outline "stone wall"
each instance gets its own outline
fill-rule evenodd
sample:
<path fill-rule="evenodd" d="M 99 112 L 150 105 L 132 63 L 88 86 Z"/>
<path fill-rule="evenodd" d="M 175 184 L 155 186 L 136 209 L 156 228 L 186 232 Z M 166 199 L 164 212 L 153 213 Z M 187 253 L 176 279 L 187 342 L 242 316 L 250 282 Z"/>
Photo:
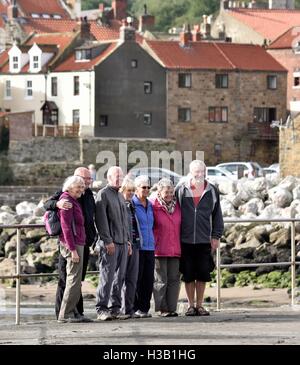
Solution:
<path fill-rule="evenodd" d="M 18 141 L 17 144 L 20 141 L 29 140 L 32 138 L 32 128 L 33 116 L 34 112 L 29 111 L 31 112 L 14 113 L 10 113 L 8 117 L 9 119 L 9 127 L 10 141 Z"/>
<path fill-rule="evenodd" d="M 286 177 L 284 176 L 292 175 L 300 178 L 300 115 L 294 119 L 289 128 L 281 128 L 280 133 L 280 141 L 279 152 L 280 160 L 279 158 L 281 176 Z"/>
<path fill-rule="evenodd" d="M 209 71 L 193 71 L 192 76 L 192 88 L 178 88 L 178 72 L 169 72 L 168 79 L 168 117 L 167 121 L 168 137 L 177 140 L 177 149 L 182 151 L 188 149 L 204 151 L 206 164 L 212 165 L 221 162 L 240 160 L 255 160 L 264 165 L 271 163 L 278 160 L 277 147 L 278 143 L 273 140 L 271 144 L 265 140 L 250 138 L 248 131 L 248 123 L 253 123 L 253 112 L 255 107 L 276 108 L 277 112 L 277 119 L 286 117 L 286 73 L 277 73 L 277 89 L 271 91 L 267 87 L 267 76 L 275 74 L 271 72 L 229 72 L 229 87 L 225 89 L 216 89 L 215 84 L 215 72 Z M 228 123 L 215 123 L 209 122 L 208 108 L 211 107 L 228 107 Z M 178 107 L 191 108 L 191 122 L 178 122 Z M 257 144 L 267 146 L 272 150 L 267 154 L 262 153 L 260 148 L 256 148 Z M 215 144 L 222 146 L 219 156 L 215 151 Z"/>

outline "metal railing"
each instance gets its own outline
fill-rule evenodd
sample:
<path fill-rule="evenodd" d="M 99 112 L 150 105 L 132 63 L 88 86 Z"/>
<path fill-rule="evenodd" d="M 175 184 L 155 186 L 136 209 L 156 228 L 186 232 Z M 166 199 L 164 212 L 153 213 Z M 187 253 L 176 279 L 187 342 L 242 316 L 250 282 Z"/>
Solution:
<path fill-rule="evenodd" d="M 224 223 L 273 223 L 280 222 L 291 223 L 291 261 L 287 262 L 260 263 L 242 264 L 221 264 L 221 260 L 220 247 L 216 253 L 216 273 L 217 305 L 217 310 L 221 311 L 221 269 L 230 267 L 235 268 L 241 268 L 267 266 L 291 266 L 291 304 L 293 307 L 295 303 L 296 285 L 296 265 L 300 265 L 300 262 L 296 262 L 295 230 L 295 222 L 300 222 L 300 219 L 287 219 L 279 218 L 277 219 L 224 219 Z M 26 225 L 0 225 L 0 229 L 8 228 L 17 229 L 16 265 L 16 271 L 15 275 L 8 275 L 0 276 L 0 280 L 7 279 L 16 279 L 16 311 L 15 322 L 18 326 L 20 323 L 21 293 L 21 282 L 22 278 L 37 277 L 54 277 L 59 275 L 56 273 L 45 273 L 27 274 L 21 273 L 21 229 L 28 228 L 44 228 L 44 225 L 40 224 L 30 224 Z M 99 274 L 99 271 L 88 271 L 87 274 Z"/>

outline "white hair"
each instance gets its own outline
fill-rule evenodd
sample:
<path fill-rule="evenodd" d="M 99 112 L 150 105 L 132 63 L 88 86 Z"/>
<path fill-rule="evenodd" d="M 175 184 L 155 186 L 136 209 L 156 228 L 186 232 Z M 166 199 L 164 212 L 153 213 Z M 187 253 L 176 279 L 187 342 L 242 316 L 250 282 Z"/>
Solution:
<path fill-rule="evenodd" d="M 141 175 L 137 177 L 136 177 L 134 181 L 135 186 L 138 187 L 144 185 L 148 185 L 146 186 L 150 185 L 148 176 L 146 175 Z"/>
<path fill-rule="evenodd" d="M 122 184 L 120 188 L 120 192 L 122 193 L 123 192 L 127 189 L 135 189 L 135 185 L 133 180 L 127 177 L 124 178 L 126 179 L 124 179 Z"/>
<path fill-rule="evenodd" d="M 64 192 L 69 191 L 72 187 L 77 185 L 81 185 L 85 186 L 85 182 L 83 178 L 79 176 L 69 176 L 64 182 L 62 190 Z"/>
<path fill-rule="evenodd" d="M 122 169 L 118 166 L 112 166 L 108 169 L 107 174 L 107 178 L 108 180 L 111 176 L 115 174 L 115 172 L 119 170 L 121 173 L 122 171 Z"/>
<path fill-rule="evenodd" d="M 173 188 L 174 186 L 171 180 L 167 178 L 162 178 L 157 184 L 157 188 L 158 192 L 160 192 L 166 188 L 171 188 L 169 187 Z"/>
<path fill-rule="evenodd" d="M 206 171 L 206 167 L 205 163 L 201 160 L 194 160 L 190 163 L 189 168 L 190 173 L 194 168 L 199 168 L 204 170 L 205 171 Z"/>

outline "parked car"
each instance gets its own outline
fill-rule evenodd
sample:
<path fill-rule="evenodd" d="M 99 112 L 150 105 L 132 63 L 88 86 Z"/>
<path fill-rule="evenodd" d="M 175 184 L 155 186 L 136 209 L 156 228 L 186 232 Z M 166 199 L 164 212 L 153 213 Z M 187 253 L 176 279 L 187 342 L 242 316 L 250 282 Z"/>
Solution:
<path fill-rule="evenodd" d="M 279 172 L 276 168 L 266 167 L 268 168 L 263 168 L 265 176 L 272 174 L 272 175 L 274 174 L 278 175 L 279 173 Z"/>
<path fill-rule="evenodd" d="M 234 174 L 239 178 L 240 178 L 244 176 L 251 178 L 260 177 L 264 176 L 264 172 L 261 166 L 256 162 L 229 162 L 227 163 L 222 163 L 217 165 L 217 167 L 222 167 Z"/>
<path fill-rule="evenodd" d="M 280 171 L 280 167 L 279 163 L 273 163 L 275 164 L 271 164 L 267 169 L 270 169 L 277 172 L 278 174 Z"/>
<path fill-rule="evenodd" d="M 208 166 L 206 170 L 206 178 L 209 182 L 219 184 L 220 182 L 227 181 L 232 181 L 237 179 L 237 175 L 232 174 L 232 173 L 225 169 L 221 167 L 213 166 Z"/>
<path fill-rule="evenodd" d="M 148 176 L 150 181 L 150 185 L 152 186 L 156 183 L 162 178 L 167 178 L 171 180 L 173 183 L 175 187 L 179 181 L 182 177 L 182 176 L 170 170 L 164 168 L 150 167 L 148 168 L 135 168 L 131 169 L 128 173 L 128 176 L 133 179 L 134 179 L 138 176 L 142 175 L 146 175 Z"/>

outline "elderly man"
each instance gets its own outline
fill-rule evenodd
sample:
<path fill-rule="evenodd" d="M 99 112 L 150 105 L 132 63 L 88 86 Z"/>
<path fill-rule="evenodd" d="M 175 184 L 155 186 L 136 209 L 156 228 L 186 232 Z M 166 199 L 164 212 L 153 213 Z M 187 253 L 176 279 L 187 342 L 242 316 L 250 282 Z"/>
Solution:
<path fill-rule="evenodd" d="M 97 301 L 96 305 L 97 319 L 104 321 L 116 318 L 125 319 L 130 317 L 120 314 L 121 304 L 121 291 L 124 280 L 126 268 L 128 252 L 128 245 L 131 252 L 130 243 L 127 210 L 123 195 L 119 192 L 123 179 L 123 173 L 120 167 L 114 166 L 109 168 L 107 175 L 108 183 L 106 187 L 99 191 L 96 201 L 96 225 L 100 238 L 100 265 L 99 269 L 100 273 L 97 291 Z"/>
<path fill-rule="evenodd" d="M 185 282 L 185 287 L 189 305 L 186 316 L 196 316 L 209 315 L 209 312 L 202 306 L 206 283 L 211 280 L 210 272 L 213 270 L 211 253 L 219 246 L 219 241 L 222 235 L 224 227 L 219 195 L 216 187 L 205 180 L 206 172 L 206 167 L 203 161 L 195 160 L 190 163 L 190 173 L 176 188 L 176 193 L 181 209 L 182 218 L 181 223 L 181 245 L 182 251 L 180 269 L 183 276 L 182 280 Z M 196 304 L 195 301 L 195 293 L 196 295 Z"/>
<path fill-rule="evenodd" d="M 90 173 L 88 169 L 84 167 L 79 167 L 74 172 L 74 176 L 82 177 L 85 183 L 85 190 L 83 195 L 78 200 L 83 211 L 86 240 L 84 248 L 83 258 L 82 281 L 84 281 L 87 269 L 89 257 L 90 247 L 96 240 L 96 231 L 94 222 L 95 208 L 95 203 L 92 191 L 91 192 L 90 186 L 92 181 Z M 66 269 L 67 261 L 60 253 L 58 267 L 59 273 L 59 277 L 56 295 L 55 311 L 57 319 L 59 314 L 66 284 Z M 61 209 L 66 210 L 72 208 L 72 204 L 66 199 L 58 200 L 62 194 L 62 190 L 57 192 L 48 200 L 44 204 L 44 209 L 49 210 Z M 81 294 L 77 307 L 76 315 L 80 318 L 81 321 L 90 321 L 86 316 L 84 318 L 83 299 Z"/>

